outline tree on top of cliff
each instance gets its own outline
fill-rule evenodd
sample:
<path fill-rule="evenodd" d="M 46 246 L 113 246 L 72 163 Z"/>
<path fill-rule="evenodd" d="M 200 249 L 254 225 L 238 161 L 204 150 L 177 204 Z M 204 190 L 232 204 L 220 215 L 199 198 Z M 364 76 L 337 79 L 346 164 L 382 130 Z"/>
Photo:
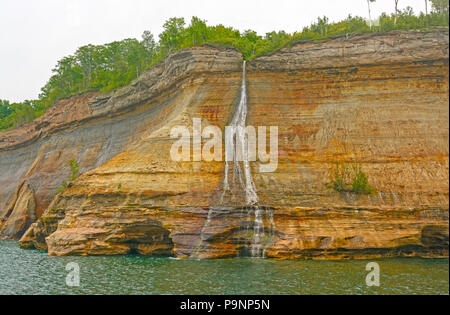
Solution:
<path fill-rule="evenodd" d="M 182 44 L 184 35 L 185 26 L 185 22 L 184 18 L 171 18 L 167 21 L 166 21 L 163 27 L 164 31 L 159 35 L 160 39 L 160 46 L 162 50 L 168 53 L 176 49 L 180 45 Z"/>
<path fill-rule="evenodd" d="M 12 112 L 11 110 L 9 101 L 5 100 L 0 100 L 0 119 L 1 119 L 7 116 Z"/>
<path fill-rule="evenodd" d="M 205 20 L 202 20 L 197 17 L 192 17 L 192 18 L 190 26 L 186 29 L 186 34 L 192 44 L 192 45 L 196 46 L 200 44 L 202 44 L 206 42 L 209 36 L 209 31 Z"/>
<path fill-rule="evenodd" d="M 142 35 L 142 39 L 141 43 L 144 47 L 147 52 L 151 54 L 155 53 L 157 48 L 156 42 L 153 35 L 150 31 L 146 30 L 147 31 L 144 31 Z"/>

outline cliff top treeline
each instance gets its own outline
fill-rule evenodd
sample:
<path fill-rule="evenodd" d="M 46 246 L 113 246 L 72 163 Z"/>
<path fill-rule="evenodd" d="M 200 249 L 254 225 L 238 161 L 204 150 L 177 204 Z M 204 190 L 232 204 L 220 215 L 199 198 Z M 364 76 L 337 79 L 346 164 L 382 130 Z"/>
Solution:
<path fill-rule="evenodd" d="M 241 32 L 231 27 L 226 27 L 222 25 L 208 26 L 205 21 L 194 16 L 187 27 L 184 18 L 172 18 L 165 22 L 158 43 L 150 31 L 144 31 L 141 40 L 127 39 L 102 45 L 89 45 L 81 47 L 72 55 L 62 58 L 53 70 L 53 75 L 42 89 L 38 99 L 11 104 L 8 100 L 0 100 L 0 131 L 14 128 L 29 122 L 40 116 L 59 99 L 92 90 L 109 91 L 128 84 L 143 72 L 162 61 L 170 53 L 184 48 L 206 44 L 226 48 L 238 49 L 246 60 L 275 51 L 288 44 L 304 40 L 313 40 L 348 34 L 376 32 L 387 32 L 395 30 L 425 30 L 430 28 L 449 25 L 449 0 L 434 0 L 432 13 L 416 15 L 410 7 L 391 15 L 383 14 L 373 23 L 368 23 L 364 18 L 348 16 L 344 21 L 330 23 L 327 17 L 320 18 L 302 31 L 291 34 L 281 31 L 267 33 L 264 37 L 251 30 Z"/>

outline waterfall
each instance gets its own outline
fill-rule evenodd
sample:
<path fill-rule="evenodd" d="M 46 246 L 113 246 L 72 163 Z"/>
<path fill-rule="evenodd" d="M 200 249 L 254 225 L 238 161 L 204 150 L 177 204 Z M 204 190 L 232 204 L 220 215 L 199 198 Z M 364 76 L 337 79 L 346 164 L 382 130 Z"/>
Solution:
<path fill-rule="evenodd" d="M 248 153 L 248 139 L 246 131 L 246 123 L 248 112 L 246 77 L 246 61 L 244 61 L 239 103 L 236 109 L 230 125 L 232 133 L 230 138 L 231 148 L 227 147 L 225 159 L 225 166 L 223 183 L 222 202 L 225 195 L 233 195 L 232 189 L 237 183 L 245 194 L 246 207 L 245 205 L 247 223 L 246 230 L 247 238 L 251 227 L 248 221 L 252 222 L 252 236 L 248 243 L 249 243 L 251 257 L 256 258 L 265 258 L 266 251 L 274 237 L 274 223 L 272 210 L 265 210 L 258 206 L 259 199 L 256 190 L 252 175 Z M 206 239 L 206 230 L 210 227 L 212 218 L 225 212 L 227 207 L 210 207 L 208 213 L 207 219 L 202 230 L 199 244 L 195 250 L 193 256 L 196 256 L 202 248 L 202 244 Z M 269 231 L 266 233 L 264 225 L 264 211 L 266 214 L 266 219 L 270 226 Z M 231 163 L 233 168 L 233 175 L 231 185 L 229 179 L 230 167 Z M 230 151 L 233 153 L 231 160 Z M 240 155 L 236 151 L 240 151 Z"/>
<path fill-rule="evenodd" d="M 245 132 L 246 122 L 248 111 L 246 79 L 246 61 L 244 61 L 243 68 L 243 73 L 241 87 L 241 96 L 239 104 L 236 110 L 230 126 L 235 134 L 235 140 L 236 146 L 234 146 L 234 141 L 230 141 L 233 143 L 233 149 L 236 148 L 240 149 L 243 159 L 242 164 L 244 171 L 244 178 L 242 175 L 242 170 L 239 164 L 237 151 L 233 156 L 234 171 L 245 191 L 246 201 L 247 205 L 254 205 L 259 202 L 252 176 L 250 165 L 248 158 L 247 146 L 248 142 L 247 136 Z M 230 190 L 228 179 L 229 167 L 229 158 L 226 157 L 225 162 L 225 173 L 223 186 L 226 191 Z"/>
<path fill-rule="evenodd" d="M 259 201 L 252 175 L 248 153 L 248 138 L 245 131 L 248 109 L 246 79 L 246 61 L 244 61 L 241 88 L 241 97 L 239 103 L 232 120 L 231 125 L 233 132 L 233 140 L 235 135 L 235 141 L 231 141 L 232 145 L 236 150 L 240 149 L 242 160 L 243 173 L 238 158 L 238 153 L 233 154 L 233 160 L 234 174 L 238 179 L 241 186 L 244 190 L 249 217 L 252 211 L 254 215 L 253 226 L 253 235 L 251 243 L 251 257 L 264 258 L 268 244 L 263 244 L 265 234 L 262 209 L 258 205 Z M 229 176 L 229 159 L 226 155 L 225 164 L 225 171 L 223 184 L 224 194 L 230 191 Z M 268 220 L 271 226 L 270 230 L 272 234 L 274 223 L 271 212 L 268 216 Z"/>

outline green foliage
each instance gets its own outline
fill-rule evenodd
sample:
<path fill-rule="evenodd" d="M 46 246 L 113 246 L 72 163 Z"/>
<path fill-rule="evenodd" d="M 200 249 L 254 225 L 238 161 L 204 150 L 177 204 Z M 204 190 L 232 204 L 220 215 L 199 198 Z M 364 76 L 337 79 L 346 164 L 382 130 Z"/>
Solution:
<path fill-rule="evenodd" d="M 73 159 L 72 158 L 69 162 L 70 174 L 67 181 L 63 181 L 60 186 L 57 190 L 57 193 L 61 193 L 62 192 L 68 187 L 72 185 L 73 181 L 75 181 L 79 176 L 79 164 Z"/>
<path fill-rule="evenodd" d="M 128 84 L 137 77 L 151 65 L 155 54 L 152 44 L 152 34 L 144 31 L 142 43 L 135 39 L 128 39 L 103 45 L 89 45 L 81 47 L 72 56 L 66 57 L 59 61 L 56 67 L 53 71 L 54 74 L 47 83 L 41 90 L 40 98 L 43 102 L 44 106 L 49 107 L 58 99 L 90 90 L 99 90 L 104 92 L 109 91 Z"/>
<path fill-rule="evenodd" d="M 10 116 L 13 112 L 11 107 L 9 101 L 5 100 L 0 100 L 0 130 L 8 129 L 12 127 L 12 122 Z"/>
<path fill-rule="evenodd" d="M 160 49 L 166 54 L 173 51 L 182 46 L 184 37 L 186 35 L 185 28 L 185 23 L 184 18 L 170 18 L 163 26 L 164 31 L 159 35 L 160 39 Z"/>
<path fill-rule="evenodd" d="M 353 168 L 353 172 L 354 176 L 352 181 L 351 184 L 351 191 L 358 194 L 372 194 L 374 191 L 374 187 L 370 186 L 367 175 L 363 172 L 360 165 L 354 165 Z"/>
<path fill-rule="evenodd" d="M 345 20 L 331 23 L 327 17 L 321 17 L 300 32 L 289 34 L 283 31 L 266 33 L 263 37 L 252 30 L 239 31 L 231 27 L 226 27 L 222 25 L 208 26 L 206 21 L 194 16 L 187 27 L 184 18 L 172 18 L 166 21 L 163 27 L 163 31 L 159 36 L 159 42 L 155 41 L 153 34 L 149 31 L 143 31 L 141 42 L 136 39 L 127 39 L 102 45 L 88 45 L 81 47 L 72 55 L 62 58 L 52 70 L 53 74 L 42 89 L 38 100 L 11 104 L 7 101 L 0 101 L 0 131 L 20 126 L 31 121 L 42 114 L 59 99 L 92 90 L 106 92 L 127 85 L 145 71 L 163 60 L 168 54 L 183 48 L 208 44 L 217 47 L 238 49 L 246 61 L 258 56 L 271 53 L 287 45 L 303 41 L 320 40 L 335 36 L 374 32 L 387 32 L 395 30 L 422 30 L 438 26 L 449 26 L 449 0 L 431 0 L 433 11 L 427 15 L 415 15 L 410 7 L 391 15 L 381 14 L 379 26 L 371 28 L 363 18 L 349 15 Z M 374 0 L 368 0 L 369 10 L 370 4 Z"/>
<path fill-rule="evenodd" d="M 448 18 L 449 8 L 449 0 L 431 0 L 432 6 L 433 11 L 438 14 L 446 14 Z"/>
<path fill-rule="evenodd" d="M 57 193 L 61 193 L 62 192 L 68 187 L 68 183 L 65 181 L 63 181 L 60 186 L 57 190 Z"/>
<path fill-rule="evenodd" d="M 73 159 L 72 158 L 69 162 L 70 170 L 71 174 L 70 172 L 69 180 L 72 181 L 76 180 L 79 176 L 79 166 L 77 162 Z"/>
<path fill-rule="evenodd" d="M 295 42 L 309 40 L 328 38 L 333 36 L 346 35 L 357 33 L 365 33 L 370 32 L 370 28 L 364 19 L 360 17 L 353 17 L 350 15 L 344 20 L 339 22 L 328 24 L 328 20 L 326 17 L 318 18 L 317 22 L 313 23 L 309 27 L 305 27 L 301 33 L 294 33 L 293 38 Z"/>
<path fill-rule="evenodd" d="M 336 163 L 330 179 L 331 179 L 331 181 L 327 186 L 339 192 L 346 191 L 346 187 L 348 186 L 348 182 L 350 177 L 350 168 L 345 164 L 340 163 Z"/>
<path fill-rule="evenodd" d="M 2 119 L 7 116 L 11 114 L 12 111 L 11 110 L 10 106 L 9 101 L 5 100 L 0 100 L 0 119 Z"/>
<path fill-rule="evenodd" d="M 38 100 L 31 101 L 27 100 L 21 103 L 14 103 L 10 104 L 7 100 L 0 100 L 0 130 L 8 130 L 12 128 L 15 128 L 32 121 L 36 118 L 40 116 L 45 112 L 45 108 L 43 107 L 41 102 Z"/>
<path fill-rule="evenodd" d="M 336 163 L 333 171 L 331 175 L 331 182 L 327 186 L 339 192 L 350 192 L 358 194 L 371 194 L 376 191 L 369 183 L 367 175 L 362 171 L 362 167 L 358 164 L 349 165 L 344 163 Z"/>

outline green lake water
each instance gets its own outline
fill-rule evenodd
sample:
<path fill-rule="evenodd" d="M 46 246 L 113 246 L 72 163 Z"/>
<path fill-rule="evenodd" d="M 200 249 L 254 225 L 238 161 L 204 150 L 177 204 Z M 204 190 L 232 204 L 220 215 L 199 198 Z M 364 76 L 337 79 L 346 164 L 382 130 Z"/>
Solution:
<path fill-rule="evenodd" d="M 104 257 L 49 257 L 46 252 L 21 249 L 15 241 L 0 241 L 0 294 L 246 294 L 289 294 L 449 294 L 449 259 L 391 259 L 373 260 L 379 264 L 381 273 L 379 287 L 367 287 L 365 279 L 368 273 L 366 266 L 370 261 L 316 261 L 244 259 L 212 260 L 179 260 L 167 258 L 151 258 L 136 256 Z M 79 263 L 80 271 L 80 287 L 70 287 L 66 285 L 66 265 L 71 262 Z"/>

